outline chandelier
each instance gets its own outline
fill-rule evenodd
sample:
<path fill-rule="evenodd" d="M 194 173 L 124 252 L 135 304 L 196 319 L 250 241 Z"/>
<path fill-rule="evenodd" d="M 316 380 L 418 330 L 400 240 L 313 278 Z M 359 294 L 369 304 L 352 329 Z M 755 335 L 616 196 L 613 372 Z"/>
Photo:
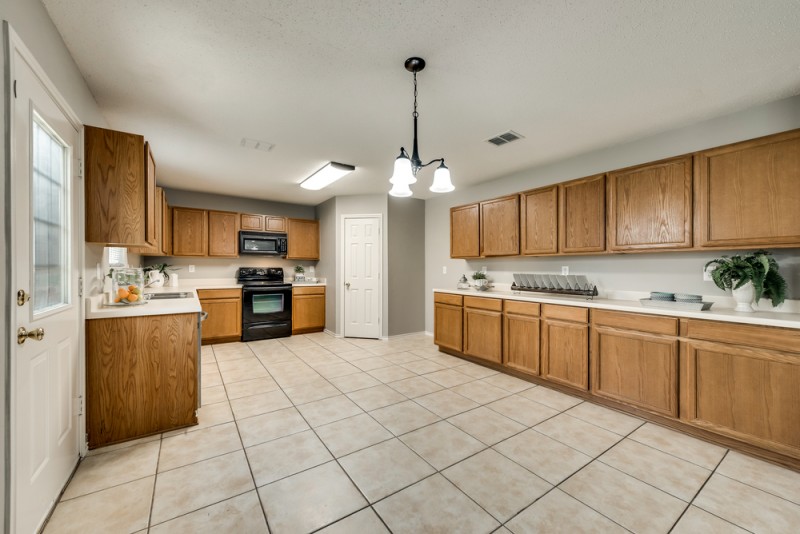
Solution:
<path fill-rule="evenodd" d="M 405 68 L 414 75 L 414 109 L 413 113 L 414 133 L 412 152 L 411 157 L 402 146 L 400 150 L 400 154 L 396 159 L 394 165 L 394 172 L 390 180 L 392 187 L 388 194 L 398 197 L 407 197 L 413 195 L 409 185 L 416 183 L 416 175 L 419 170 L 436 162 L 440 163 L 434 173 L 434 179 L 430 191 L 436 193 L 444 193 L 453 191 L 454 187 L 451 182 L 449 168 L 445 165 L 444 158 L 437 158 L 423 164 L 419 155 L 417 133 L 418 114 L 417 109 L 417 73 L 423 70 L 426 66 L 424 59 L 417 57 L 410 57 L 405 62 Z"/>

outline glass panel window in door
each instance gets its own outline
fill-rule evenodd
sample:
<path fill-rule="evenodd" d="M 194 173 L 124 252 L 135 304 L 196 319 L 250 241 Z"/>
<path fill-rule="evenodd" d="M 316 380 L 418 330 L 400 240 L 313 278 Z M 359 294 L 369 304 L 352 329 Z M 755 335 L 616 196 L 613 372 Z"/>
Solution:
<path fill-rule="evenodd" d="M 69 220 L 69 148 L 35 111 L 32 123 L 32 151 L 31 210 L 33 225 L 31 249 L 33 253 L 32 301 L 34 314 L 42 313 L 69 304 L 70 292 L 68 246 L 70 233 Z"/>

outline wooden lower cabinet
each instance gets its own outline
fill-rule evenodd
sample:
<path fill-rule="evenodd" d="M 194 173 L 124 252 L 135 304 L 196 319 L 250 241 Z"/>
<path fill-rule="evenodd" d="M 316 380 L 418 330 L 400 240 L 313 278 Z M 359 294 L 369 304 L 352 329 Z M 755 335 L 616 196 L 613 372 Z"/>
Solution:
<path fill-rule="evenodd" d="M 502 362 L 502 300 L 493 298 L 471 297 L 464 297 L 464 326 L 463 330 L 464 342 L 463 352 L 468 355 L 498 363 Z"/>
<path fill-rule="evenodd" d="M 800 459 L 800 350 L 800 331 L 785 329 L 689 320 L 689 338 L 683 364 L 685 384 L 683 391 L 681 417 L 691 424 Z"/>
<path fill-rule="evenodd" d="M 455 295 L 442 293 L 434 293 L 434 343 L 441 348 L 445 348 L 461 352 L 463 347 L 463 297 L 459 295 Z"/>
<path fill-rule="evenodd" d="M 621 402 L 662 415 L 678 418 L 678 361 L 679 355 L 678 322 L 676 318 L 600 310 L 593 310 L 592 315 L 591 348 L 591 389 L 593 394 Z"/>
<path fill-rule="evenodd" d="M 292 293 L 292 334 L 297 334 L 313 332 L 320 332 L 324 330 L 326 317 L 326 288 L 323 286 L 301 286 L 299 287 L 294 287 Z"/>
<path fill-rule="evenodd" d="M 540 305 L 536 303 L 522 302 L 508 300 L 504 302 L 503 325 L 503 363 L 509 367 L 528 373 L 539 375 L 540 371 Z"/>
<path fill-rule="evenodd" d="M 543 378 L 565 385 L 584 390 L 589 390 L 588 373 L 588 310 L 584 308 L 545 304 L 542 308 L 541 337 L 541 374 Z"/>
<path fill-rule="evenodd" d="M 89 449 L 197 424 L 196 410 L 198 402 L 197 388 L 199 357 L 197 333 L 198 313 L 101 319 L 86 320 L 86 382 L 87 410 L 86 427 Z"/>
<path fill-rule="evenodd" d="M 202 308 L 208 315 L 202 325 L 202 344 L 207 344 L 240 340 L 242 333 L 242 298 L 241 289 L 234 289 L 213 289 L 197 290 L 199 300 Z"/>

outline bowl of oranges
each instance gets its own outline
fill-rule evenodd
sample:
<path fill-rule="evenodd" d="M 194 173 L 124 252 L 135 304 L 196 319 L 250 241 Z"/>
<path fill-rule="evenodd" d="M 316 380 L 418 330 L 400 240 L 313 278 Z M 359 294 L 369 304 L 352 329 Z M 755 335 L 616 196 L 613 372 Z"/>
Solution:
<path fill-rule="evenodd" d="M 117 269 L 112 272 L 112 280 L 111 291 L 108 297 L 108 304 L 117 306 L 146 304 L 148 300 L 143 292 L 144 284 L 144 275 L 142 269 L 130 268 L 126 269 Z"/>

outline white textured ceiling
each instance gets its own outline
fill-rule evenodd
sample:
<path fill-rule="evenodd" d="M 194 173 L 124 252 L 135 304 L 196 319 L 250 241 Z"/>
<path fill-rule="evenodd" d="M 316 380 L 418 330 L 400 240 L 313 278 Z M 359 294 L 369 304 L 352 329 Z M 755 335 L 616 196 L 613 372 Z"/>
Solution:
<path fill-rule="evenodd" d="M 800 93 L 800 3 L 796 0 L 611 1 L 607 0 L 448 0 L 340 1 L 330 0 L 43 0 L 111 127 L 142 134 L 153 143 L 159 183 L 170 187 L 314 205 L 334 195 L 387 192 L 394 159 L 401 145 L 411 149 L 412 75 L 403 68 L 404 59 L 417 54 L 429 64 L 419 76 L 420 150 L 423 160 L 445 156 L 457 189 L 518 170 Z M 296 184 L 329 160 L 356 165 L 357 171 L 319 193 L 303 190 Z M 498 149 L 484 141 L 511 128 L 526 138 Z M 240 148 L 243 136 L 276 144 L 269 153 Z M 431 168 L 421 171 L 414 195 L 426 199 L 433 172 Z"/>

